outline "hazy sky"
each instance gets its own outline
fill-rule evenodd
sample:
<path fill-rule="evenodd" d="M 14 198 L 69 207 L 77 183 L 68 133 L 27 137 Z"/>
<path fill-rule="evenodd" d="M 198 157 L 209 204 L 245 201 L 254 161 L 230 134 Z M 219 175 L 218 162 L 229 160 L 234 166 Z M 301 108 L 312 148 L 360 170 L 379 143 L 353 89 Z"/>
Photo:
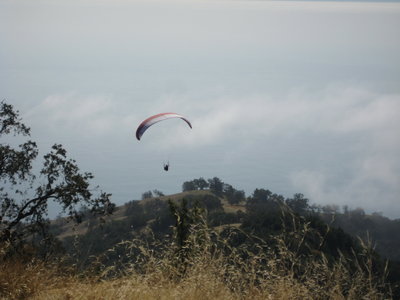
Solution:
<path fill-rule="evenodd" d="M 200 177 L 209 178 L 216 176 L 251 195 L 255 188 L 265 188 L 288 197 L 297 192 L 303 193 L 312 203 L 347 205 L 352 208 L 363 207 L 368 212 L 379 211 L 392 218 L 400 217 L 400 3 L 391 2 L 191 1 L 66 0 L 48 1 L 0 0 L 0 97 L 16 107 L 32 130 L 32 138 L 37 140 L 43 155 L 55 141 L 64 145 L 83 170 L 93 172 L 96 177 L 94 183 L 113 195 L 113 199 L 118 205 L 140 197 L 144 191 L 158 189 L 167 194 L 179 192 L 184 181 Z M 183 114 L 192 121 L 193 131 L 179 120 L 170 120 L 150 128 L 139 143 L 133 135 L 139 123 L 150 115 L 165 111 Z M 171 168 L 168 173 L 162 170 L 162 163 L 170 160 Z"/>

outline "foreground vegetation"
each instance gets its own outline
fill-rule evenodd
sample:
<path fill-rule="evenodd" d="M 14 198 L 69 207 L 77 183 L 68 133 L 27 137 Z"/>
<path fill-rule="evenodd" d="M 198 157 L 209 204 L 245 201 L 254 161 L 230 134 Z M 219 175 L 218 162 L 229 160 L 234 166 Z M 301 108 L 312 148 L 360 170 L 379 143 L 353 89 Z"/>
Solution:
<path fill-rule="evenodd" d="M 298 230 L 296 235 L 279 235 L 274 238 L 274 243 L 269 243 L 234 228 L 228 227 L 221 231 L 212 230 L 206 224 L 201 209 L 196 208 L 188 209 L 184 203 L 171 208 L 175 214 L 175 222 L 174 231 L 168 243 L 162 243 L 156 239 L 138 239 L 122 242 L 102 255 L 95 258 L 85 271 L 78 271 L 75 264 L 65 264 L 65 260 L 73 258 L 63 257 L 50 262 L 29 260 L 24 263 L 20 260 L 3 263 L 0 268 L 0 295 L 7 299 L 20 299 L 28 297 L 32 299 L 387 299 L 392 297 L 390 287 L 385 281 L 385 273 L 377 272 L 372 252 L 364 245 L 361 252 L 350 257 L 340 256 L 334 260 L 330 260 L 322 253 L 307 253 L 299 250 L 304 246 L 306 236 L 310 233 L 310 229 L 304 226 Z M 241 234 L 247 242 L 238 247 L 233 246 Z M 113 265 L 106 263 L 114 256 Z"/>
<path fill-rule="evenodd" d="M 24 248 L 2 247 L 0 274 L 0 297 L 7 299 L 111 299 L 119 298 L 128 299 L 306 299 L 397 299 L 398 293 L 396 272 L 373 249 L 371 245 L 349 235 L 339 228 L 331 227 L 315 214 L 311 213 L 305 198 L 298 194 L 288 200 L 265 189 L 257 189 L 252 196 L 231 205 L 223 193 L 218 196 L 212 190 L 188 191 L 179 195 L 156 197 L 128 203 L 123 207 L 117 208 L 114 216 L 105 222 L 83 212 L 82 227 L 70 236 L 63 231 L 68 224 L 67 219 L 60 219 L 52 225 L 52 232 L 63 238 L 63 244 L 54 243 L 52 252 L 43 252 L 38 241 L 33 240 L 26 243 Z"/>

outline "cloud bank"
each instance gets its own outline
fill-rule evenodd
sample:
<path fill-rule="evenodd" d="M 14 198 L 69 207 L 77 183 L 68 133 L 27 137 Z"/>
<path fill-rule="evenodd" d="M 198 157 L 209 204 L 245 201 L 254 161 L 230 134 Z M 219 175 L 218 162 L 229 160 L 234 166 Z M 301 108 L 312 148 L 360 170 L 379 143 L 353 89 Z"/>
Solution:
<path fill-rule="evenodd" d="M 360 206 L 368 210 L 381 210 L 392 216 L 400 215 L 393 207 L 399 201 L 400 187 L 400 137 L 398 133 L 400 126 L 400 94 L 378 94 L 359 87 L 349 87 L 336 85 L 320 90 L 295 89 L 285 95 L 276 96 L 259 94 L 236 98 L 221 96 L 213 98 L 205 95 L 191 98 L 191 94 L 167 95 L 141 109 L 129 102 L 118 101 L 111 96 L 88 96 L 73 94 L 49 96 L 27 114 L 31 122 L 43 128 L 72 132 L 84 138 L 89 136 L 103 140 L 113 140 L 113 147 L 121 149 L 120 156 L 129 156 L 124 150 L 127 144 L 147 157 L 164 152 L 182 151 L 181 155 L 197 156 L 200 152 L 211 157 L 215 147 L 219 147 L 219 164 L 235 161 L 235 164 L 261 165 L 268 162 L 268 155 L 273 157 L 275 169 L 269 172 L 279 174 L 289 189 L 303 193 L 313 201 L 319 203 L 333 203 L 341 205 Z M 135 128 L 149 112 L 172 111 L 186 115 L 194 125 L 192 131 L 180 120 L 168 121 L 150 128 L 141 142 L 134 141 Z M 255 172 L 254 177 L 264 176 Z"/>

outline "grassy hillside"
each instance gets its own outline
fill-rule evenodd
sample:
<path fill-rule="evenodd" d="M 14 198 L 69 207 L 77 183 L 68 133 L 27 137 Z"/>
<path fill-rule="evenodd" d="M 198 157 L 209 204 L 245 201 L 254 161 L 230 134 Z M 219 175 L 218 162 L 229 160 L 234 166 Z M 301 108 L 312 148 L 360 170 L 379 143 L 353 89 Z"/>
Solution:
<path fill-rule="evenodd" d="M 117 208 L 113 215 L 102 221 L 87 214 L 79 226 L 74 226 L 63 219 L 52 221 L 52 230 L 63 242 L 66 252 L 44 261 L 31 256 L 16 260 L 4 260 L 0 267 L 0 299 L 154 299 L 393 299 L 398 296 L 398 275 L 390 270 L 390 283 L 388 279 L 388 269 L 378 255 L 367 245 L 359 242 L 340 229 L 328 226 L 315 214 L 311 214 L 303 198 L 299 196 L 289 199 L 261 189 L 246 199 L 233 203 L 227 195 L 206 190 L 200 190 L 130 202 Z"/>
<path fill-rule="evenodd" d="M 80 224 L 76 224 L 64 218 L 59 218 L 52 221 L 53 230 L 59 239 L 63 240 L 68 237 L 73 237 L 73 236 L 86 234 L 91 227 L 91 223 L 94 223 L 93 219 L 84 219 Z M 215 196 L 210 190 L 198 190 L 196 191 L 188 191 L 160 197 L 153 197 L 138 201 L 136 201 L 139 205 L 144 206 L 154 201 L 159 200 L 166 202 L 169 200 L 175 201 L 179 201 L 185 198 L 193 198 L 207 196 Z M 127 209 L 128 205 L 126 204 L 121 206 L 117 206 L 112 215 L 106 217 L 104 221 L 109 223 L 113 222 L 126 220 L 128 218 Z M 228 213 L 235 213 L 240 210 L 244 212 L 246 211 L 245 203 L 233 205 L 228 202 L 224 196 L 218 197 L 221 202 L 223 210 Z"/>

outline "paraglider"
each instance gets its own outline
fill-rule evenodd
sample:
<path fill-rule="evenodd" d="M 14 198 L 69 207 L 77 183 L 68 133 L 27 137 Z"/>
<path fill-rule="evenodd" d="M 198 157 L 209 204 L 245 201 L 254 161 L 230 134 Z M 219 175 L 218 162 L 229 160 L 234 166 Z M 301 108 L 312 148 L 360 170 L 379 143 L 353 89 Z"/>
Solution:
<path fill-rule="evenodd" d="M 169 170 L 169 163 L 168 161 L 165 165 L 164 163 L 164 170 L 167 171 Z"/>
<path fill-rule="evenodd" d="M 187 123 L 190 128 L 192 128 L 192 126 L 190 122 L 184 117 L 178 114 L 174 113 L 161 113 L 156 115 L 155 115 L 148 118 L 143 121 L 138 127 L 136 131 L 136 137 L 139 141 L 140 140 L 145 131 L 151 126 L 161 121 L 173 118 L 179 118 L 183 120 Z"/>
<path fill-rule="evenodd" d="M 173 118 L 179 118 L 186 122 L 191 129 L 192 127 L 190 121 L 181 115 L 174 113 L 171 112 L 167 113 L 163 113 L 157 114 L 146 119 L 139 125 L 136 131 L 136 137 L 139 142 L 141 138 L 147 129 L 153 125 L 161 121 Z M 164 171 L 168 171 L 170 166 L 169 161 L 168 162 L 163 164 L 163 167 Z"/>

